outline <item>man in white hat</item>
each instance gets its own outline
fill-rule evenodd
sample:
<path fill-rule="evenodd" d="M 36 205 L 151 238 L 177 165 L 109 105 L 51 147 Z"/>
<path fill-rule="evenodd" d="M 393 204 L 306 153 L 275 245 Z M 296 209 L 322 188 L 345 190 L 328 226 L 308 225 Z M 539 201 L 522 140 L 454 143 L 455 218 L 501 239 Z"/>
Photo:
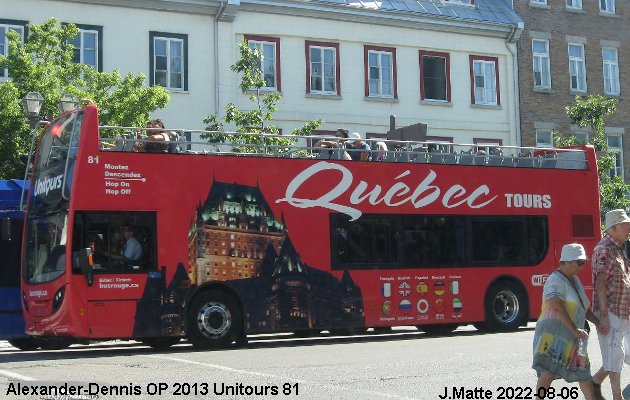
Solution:
<path fill-rule="evenodd" d="M 598 400 L 603 399 L 600 384 L 609 375 L 614 400 L 622 400 L 620 377 L 623 363 L 630 364 L 630 274 L 628 270 L 630 266 L 630 260 L 624 255 L 624 244 L 630 233 L 630 219 L 623 209 L 615 209 L 605 214 L 605 235 L 595 248 L 592 259 L 592 270 L 594 286 L 593 301 L 593 312 L 599 319 L 598 336 L 602 357 L 603 366 L 593 377 L 593 382 L 595 394 Z"/>
<path fill-rule="evenodd" d="M 369 145 L 361 140 L 360 134 L 356 132 L 349 133 L 349 140 L 352 142 L 348 148 L 348 152 L 352 160 L 359 161 L 369 161 L 369 158 L 371 149 Z"/>

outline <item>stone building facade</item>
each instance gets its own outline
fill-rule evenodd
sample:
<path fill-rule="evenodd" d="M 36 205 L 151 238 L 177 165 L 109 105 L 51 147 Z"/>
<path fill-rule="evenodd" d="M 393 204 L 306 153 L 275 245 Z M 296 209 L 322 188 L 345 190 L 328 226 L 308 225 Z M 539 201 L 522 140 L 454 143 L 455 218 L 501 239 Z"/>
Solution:
<path fill-rule="evenodd" d="M 616 0 L 517 0 L 514 7 L 525 22 L 525 29 L 518 45 L 520 106 L 522 142 L 524 146 L 553 146 L 552 130 L 564 135 L 575 134 L 578 139 L 588 140 L 592 134 L 589 129 L 573 126 L 566 114 L 566 107 L 575 105 L 575 96 L 599 95 L 619 99 L 619 110 L 605 122 L 609 148 L 617 153 L 617 167 L 610 173 L 627 178 L 630 165 L 627 155 L 630 150 L 630 143 L 624 139 L 625 133 L 630 127 L 630 115 L 627 102 L 623 99 L 630 91 L 630 65 L 626 62 L 630 57 L 630 2 Z"/>

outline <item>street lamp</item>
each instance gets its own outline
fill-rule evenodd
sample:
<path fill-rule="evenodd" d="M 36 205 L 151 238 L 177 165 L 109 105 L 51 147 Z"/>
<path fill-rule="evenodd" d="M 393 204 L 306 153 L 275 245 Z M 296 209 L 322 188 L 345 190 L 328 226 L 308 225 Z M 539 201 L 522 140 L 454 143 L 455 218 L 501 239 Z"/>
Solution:
<path fill-rule="evenodd" d="M 44 102 L 44 98 L 40 93 L 36 92 L 30 92 L 22 99 L 22 103 L 23 111 L 25 116 L 29 121 L 32 130 L 33 130 L 39 121 L 39 116 Z"/>
<path fill-rule="evenodd" d="M 79 99 L 74 96 L 67 94 L 63 94 L 59 101 L 59 107 L 62 113 L 78 108 L 80 104 Z"/>
<path fill-rule="evenodd" d="M 23 110 L 27 118 L 38 117 L 44 102 L 44 98 L 40 93 L 36 92 L 29 92 L 22 100 Z"/>

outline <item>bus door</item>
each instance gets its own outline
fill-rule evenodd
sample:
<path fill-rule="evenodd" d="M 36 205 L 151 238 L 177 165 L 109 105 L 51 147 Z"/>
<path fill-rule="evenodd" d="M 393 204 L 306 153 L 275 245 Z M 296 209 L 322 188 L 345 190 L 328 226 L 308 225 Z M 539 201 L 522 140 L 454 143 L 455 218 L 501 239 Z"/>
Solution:
<path fill-rule="evenodd" d="M 87 248 L 92 249 L 93 269 L 91 286 L 87 276 L 79 279 L 86 286 L 84 298 L 87 304 L 87 317 L 90 337 L 98 338 L 117 337 L 151 337 L 160 335 L 160 315 L 161 299 L 165 286 L 164 272 L 157 269 L 156 234 L 156 212 L 103 212 L 86 211 L 75 213 L 73 245 L 76 254 L 78 249 Z M 75 264 L 74 275 L 83 274 Z"/>

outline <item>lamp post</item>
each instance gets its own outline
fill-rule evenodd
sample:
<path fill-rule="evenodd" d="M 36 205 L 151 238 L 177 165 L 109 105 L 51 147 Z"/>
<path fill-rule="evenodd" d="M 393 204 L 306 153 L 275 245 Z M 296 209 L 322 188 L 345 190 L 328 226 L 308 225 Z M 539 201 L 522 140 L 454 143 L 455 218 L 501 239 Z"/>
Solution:
<path fill-rule="evenodd" d="M 22 106 L 25 117 L 28 119 L 31 129 L 35 128 L 39 122 L 39 118 L 42 106 L 43 106 L 44 100 L 43 96 L 37 92 L 29 92 L 22 100 Z"/>
<path fill-rule="evenodd" d="M 62 113 L 70 111 L 75 109 L 79 107 L 80 104 L 79 99 L 74 96 L 67 94 L 63 94 L 59 101 L 59 107 Z"/>
<path fill-rule="evenodd" d="M 43 96 L 37 92 L 29 92 L 22 100 L 22 108 L 25 118 L 28 120 L 31 131 L 30 133 L 31 141 L 27 159 L 24 179 L 25 181 L 29 179 L 31 170 L 31 160 L 33 153 L 35 139 L 35 135 L 34 133 L 40 122 L 40 115 L 44 100 Z M 24 210 L 25 202 L 25 190 L 22 190 L 20 202 L 20 208 Z"/>

